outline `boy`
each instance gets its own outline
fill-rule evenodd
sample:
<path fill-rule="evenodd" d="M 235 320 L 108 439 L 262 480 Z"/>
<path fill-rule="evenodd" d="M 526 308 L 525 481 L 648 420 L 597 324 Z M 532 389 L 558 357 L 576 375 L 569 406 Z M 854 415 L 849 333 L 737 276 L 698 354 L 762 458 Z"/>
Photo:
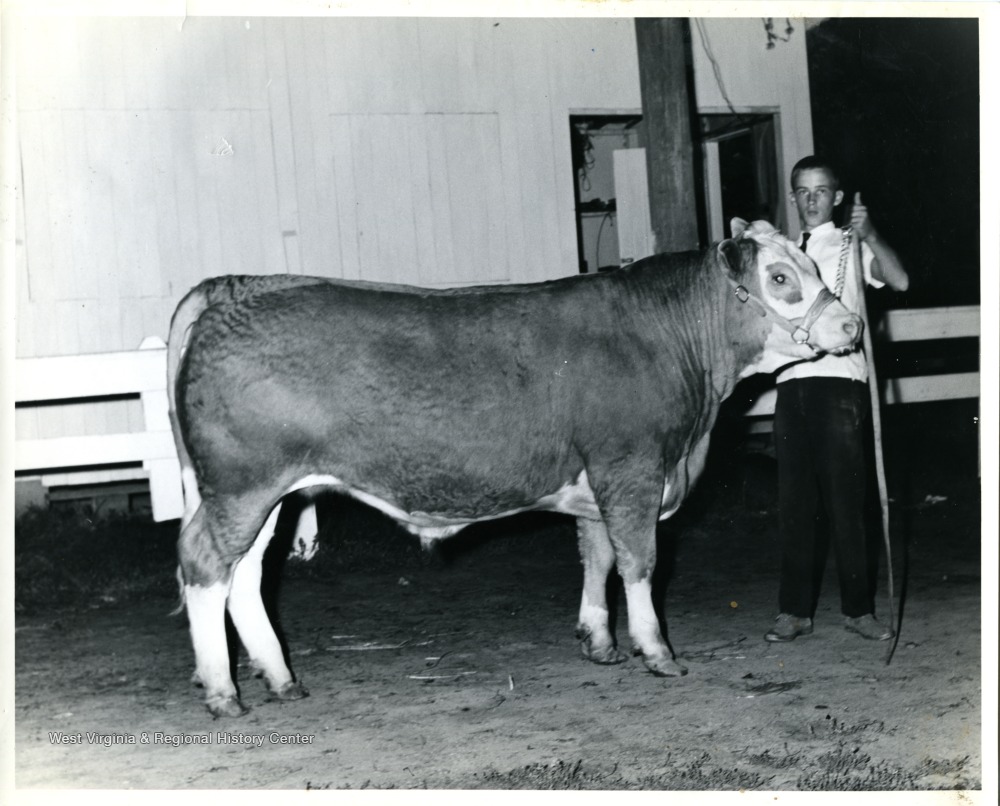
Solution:
<path fill-rule="evenodd" d="M 838 571 L 842 608 L 846 629 L 872 640 L 889 640 L 894 634 L 891 627 L 882 624 L 874 617 L 873 576 L 868 560 L 864 512 L 866 477 L 864 427 L 869 405 L 865 353 L 859 351 L 843 356 L 826 355 L 816 360 L 792 365 L 778 375 L 774 430 L 778 464 L 779 524 L 783 554 L 780 574 L 779 615 L 764 640 L 783 643 L 810 633 L 827 554 L 816 535 L 816 518 L 821 507 L 826 513 Z M 858 311 L 860 293 L 849 234 L 833 225 L 833 213 L 844 199 L 836 172 L 828 161 L 812 155 L 801 160 L 793 167 L 791 197 L 795 202 L 803 231 L 800 247 L 814 260 L 825 283 L 851 311 Z M 849 224 L 861 241 L 864 279 L 875 288 L 886 286 L 904 292 L 910 281 L 895 252 L 881 239 L 857 193 Z"/>

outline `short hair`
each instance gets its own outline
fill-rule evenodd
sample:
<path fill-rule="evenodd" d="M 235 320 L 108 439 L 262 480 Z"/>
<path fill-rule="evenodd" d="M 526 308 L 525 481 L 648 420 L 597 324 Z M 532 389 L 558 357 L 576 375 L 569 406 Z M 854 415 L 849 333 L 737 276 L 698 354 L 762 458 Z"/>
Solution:
<path fill-rule="evenodd" d="M 825 170 L 832 178 L 835 190 L 840 189 L 840 182 L 839 175 L 832 162 L 821 156 L 813 155 L 800 159 L 794 166 L 791 172 L 791 186 L 793 191 L 799 174 L 804 171 L 809 170 Z"/>

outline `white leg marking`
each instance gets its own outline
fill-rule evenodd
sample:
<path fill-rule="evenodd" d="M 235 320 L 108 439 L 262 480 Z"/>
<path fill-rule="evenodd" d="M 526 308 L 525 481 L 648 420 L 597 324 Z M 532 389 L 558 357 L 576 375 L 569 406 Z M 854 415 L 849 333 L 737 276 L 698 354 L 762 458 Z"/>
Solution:
<path fill-rule="evenodd" d="M 670 657 L 670 652 L 661 634 L 658 621 L 652 603 L 651 586 L 650 577 L 646 577 L 625 585 L 626 598 L 628 613 L 629 632 L 634 642 L 641 650 L 646 658 Z"/>
<path fill-rule="evenodd" d="M 609 612 L 606 606 L 599 604 L 593 604 L 588 601 L 588 592 L 584 590 L 581 603 L 579 617 L 580 625 L 588 630 L 589 634 L 602 637 L 609 632 Z"/>
<path fill-rule="evenodd" d="M 236 690 L 230 675 L 229 655 L 225 625 L 225 607 L 230 585 L 226 582 L 218 582 L 206 587 L 191 585 L 185 585 L 185 601 L 196 662 L 196 674 L 206 690 L 206 699 L 211 707 L 212 703 L 236 698 Z"/>
<path fill-rule="evenodd" d="M 281 505 L 272 510 L 252 547 L 235 566 L 228 602 L 229 611 L 240 637 L 253 663 L 264 672 L 269 686 L 276 692 L 292 682 L 292 676 L 285 662 L 279 641 L 264 607 L 261 594 L 262 560 L 266 549 L 273 536 Z"/>

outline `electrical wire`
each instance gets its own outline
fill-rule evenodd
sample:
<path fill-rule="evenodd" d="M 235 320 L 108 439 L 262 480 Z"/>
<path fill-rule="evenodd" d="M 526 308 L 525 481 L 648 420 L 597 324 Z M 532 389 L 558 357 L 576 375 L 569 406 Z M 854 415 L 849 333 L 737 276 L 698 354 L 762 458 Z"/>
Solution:
<path fill-rule="evenodd" d="M 722 97 L 731 113 L 738 117 L 742 117 L 736 109 L 731 101 L 725 88 L 721 73 L 720 67 L 713 53 L 709 44 L 707 35 L 704 29 L 704 22 L 700 19 L 695 17 L 694 22 L 699 34 L 703 49 L 712 66 L 714 76 Z"/>

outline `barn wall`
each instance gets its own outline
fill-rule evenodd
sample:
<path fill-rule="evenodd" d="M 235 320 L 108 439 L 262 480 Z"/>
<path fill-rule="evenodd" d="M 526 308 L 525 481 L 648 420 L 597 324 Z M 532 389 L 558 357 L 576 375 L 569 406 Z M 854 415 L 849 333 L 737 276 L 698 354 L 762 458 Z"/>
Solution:
<path fill-rule="evenodd" d="M 640 106 L 634 36 L 631 20 L 404 19 L 52 18 L 22 19 L 17 79 L 23 191 L 18 257 L 18 355 L 24 357 L 135 349 L 145 336 L 166 337 L 171 311 L 186 290 L 203 278 L 222 273 L 290 272 L 438 285 L 547 279 L 577 271 L 568 118 L 571 110 L 636 109 Z"/>

